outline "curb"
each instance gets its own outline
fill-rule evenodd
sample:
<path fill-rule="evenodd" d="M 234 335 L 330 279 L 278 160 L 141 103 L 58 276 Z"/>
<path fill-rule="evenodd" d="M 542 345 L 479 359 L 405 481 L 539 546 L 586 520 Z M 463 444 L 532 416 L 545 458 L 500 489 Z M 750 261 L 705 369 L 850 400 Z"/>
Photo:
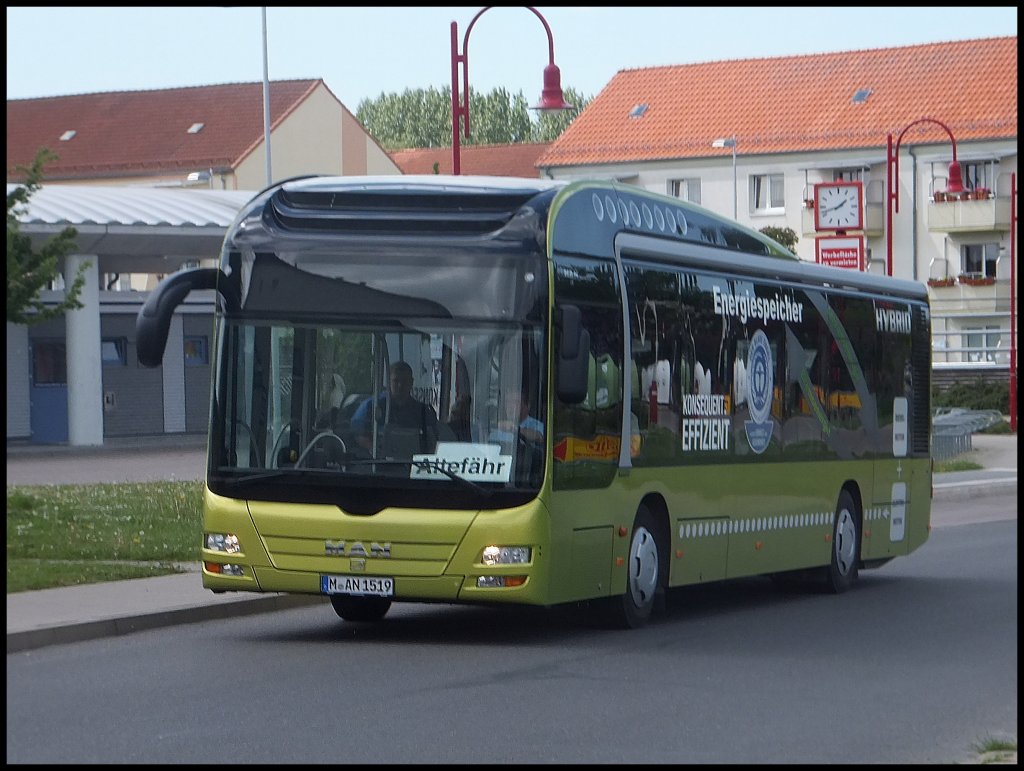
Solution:
<path fill-rule="evenodd" d="M 933 500 L 968 500 L 995 495 L 1017 493 L 1017 476 L 1012 478 L 988 479 L 955 482 L 937 483 L 933 484 Z"/>
<path fill-rule="evenodd" d="M 242 598 L 232 602 L 163 611 L 146 614 L 15 632 L 7 633 L 7 653 L 36 649 L 47 646 L 129 634 L 135 632 L 175 625 L 250 615 L 318 604 L 326 602 L 325 598 L 318 595 L 301 595 L 276 594 L 269 596 L 257 596 L 250 598 Z"/>

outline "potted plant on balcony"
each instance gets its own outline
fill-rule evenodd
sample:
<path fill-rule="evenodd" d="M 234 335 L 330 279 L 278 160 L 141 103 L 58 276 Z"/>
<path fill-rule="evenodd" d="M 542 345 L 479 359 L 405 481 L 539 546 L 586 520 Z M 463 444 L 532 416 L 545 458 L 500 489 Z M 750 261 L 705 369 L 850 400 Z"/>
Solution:
<path fill-rule="evenodd" d="M 943 276 L 945 277 L 934 278 L 930 278 L 926 281 L 929 286 L 938 288 L 951 287 L 955 285 L 955 279 L 951 276 Z"/>
<path fill-rule="evenodd" d="M 978 273 L 963 273 L 958 276 L 958 280 L 960 284 L 970 286 L 983 286 L 995 284 L 995 278 Z"/>
<path fill-rule="evenodd" d="M 944 202 L 947 200 L 947 193 L 944 191 L 935 191 L 933 194 L 933 200 L 935 203 Z"/>
<path fill-rule="evenodd" d="M 973 190 L 971 194 L 971 200 L 987 200 L 990 195 L 990 189 L 982 187 L 978 187 Z"/>

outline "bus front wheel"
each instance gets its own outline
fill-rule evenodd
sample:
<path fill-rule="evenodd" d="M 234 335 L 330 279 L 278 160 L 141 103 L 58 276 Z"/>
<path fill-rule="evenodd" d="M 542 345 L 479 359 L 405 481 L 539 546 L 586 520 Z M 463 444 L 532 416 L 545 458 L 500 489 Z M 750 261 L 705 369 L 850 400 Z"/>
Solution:
<path fill-rule="evenodd" d="M 860 556 L 861 522 L 856 504 L 850 492 L 844 489 L 840 492 L 834 519 L 832 539 L 831 562 L 826 574 L 826 588 L 833 593 L 841 593 L 849 589 L 858 576 L 858 567 Z"/>
<path fill-rule="evenodd" d="M 344 620 L 358 622 L 373 622 L 382 619 L 388 611 L 392 603 L 389 599 L 377 597 L 365 597 L 342 595 L 331 595 L 330 598 L 332 606 L 338 616 Z"/>
<path fill-rule="evenodd" d="M 655 606 L 657 596 L 665 591 L 667 566 L 667 543 L 661 543 L 662 533 L 654 516 L 646 506 L 641 505 L 635 518 L 626 561 L 627 576 L 625 594 L 608 599 L 608 619 L 613 626 L 621 628 L 637 628 L 643 626 L 649 619 Z"/>

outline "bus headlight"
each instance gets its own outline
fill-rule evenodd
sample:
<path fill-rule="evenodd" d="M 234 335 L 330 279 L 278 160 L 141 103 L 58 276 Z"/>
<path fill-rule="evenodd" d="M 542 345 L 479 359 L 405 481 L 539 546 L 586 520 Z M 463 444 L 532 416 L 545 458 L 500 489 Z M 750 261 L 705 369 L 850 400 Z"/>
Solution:
<path fill-rule="evenodd" d="M 531 548 L 526 546 L 502 546 L 492 545 L 484 548 L 482 554 L 482 564 L 489 565 L 524 564 L 531 562 Z"/>
<path fill-rule="evenodd" d="M 232 554 L 240 552 L 240 545 L 237 536 L 233 534 L 209 533 L 205 535 L 205 547 L 209 550 L 222 552 Z"/>

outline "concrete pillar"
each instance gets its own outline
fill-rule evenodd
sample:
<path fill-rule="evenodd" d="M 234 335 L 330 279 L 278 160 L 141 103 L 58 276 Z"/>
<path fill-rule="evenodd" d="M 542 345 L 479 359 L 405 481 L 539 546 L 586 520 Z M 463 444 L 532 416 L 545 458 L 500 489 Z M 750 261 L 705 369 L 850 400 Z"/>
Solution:
<path fill-rule="evenodd" d="M 28 326 L 7 322 L 7 353 L 6 357 L 7 385 L 7 439 L 27 439 L 31 438 L 30 405 L 31 398 L 30 389 L 30 368 Z"/>
<path fill-rule="evenodd" d="M 84 307 L 77 310 L 68 310 L 65 315 L 68 395 L 68 444 L 74 446 L 94 446 L 103 444 L 102 368 L 98 260 L 95 255 L 70 255 L 65 260 L 65 286 L 70 286 L 82 265 L 89 262 L 85 272 L 85 282 L 78 299 Z"/>
<path fill-rule="evenodd" d="M 170 325 L 162 365 L 164 425 L 164 432 L 169 433 L 182 433 L 186 430 L 185 409 L 185 374 L 183 348 L 183 316 L 175 312 Z"/>

